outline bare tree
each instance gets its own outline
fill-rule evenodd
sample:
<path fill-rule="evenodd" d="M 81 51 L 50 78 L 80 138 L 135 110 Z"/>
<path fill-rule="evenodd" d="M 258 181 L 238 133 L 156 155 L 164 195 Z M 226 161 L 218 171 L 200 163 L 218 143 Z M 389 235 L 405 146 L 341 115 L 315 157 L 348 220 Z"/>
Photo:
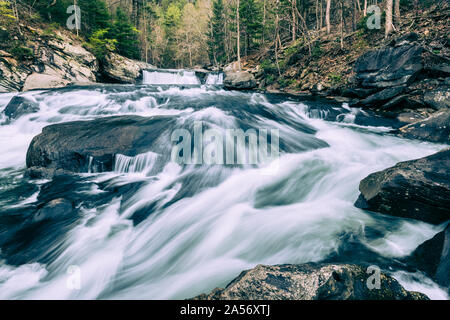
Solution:
<path fill-rule="evenodd" d="M 331 32 L 330 16 L 331 6 L 331 0 L 327 0 L 326 7 L 326 20 L 327 34 L 330 34 Z"/>
<path fill-rule="evenodd" d="M 387 0 L 386 3 L 386 19 L 385 34 L 386 38 L 394 29 L 393 20 L 393 0 Z"/>
<path fill-rule="evenodd" d="M 368 5 L 367 0 L 364 0 L 364 17 L 368 16 L 367 15 L 367 9 Z"/>

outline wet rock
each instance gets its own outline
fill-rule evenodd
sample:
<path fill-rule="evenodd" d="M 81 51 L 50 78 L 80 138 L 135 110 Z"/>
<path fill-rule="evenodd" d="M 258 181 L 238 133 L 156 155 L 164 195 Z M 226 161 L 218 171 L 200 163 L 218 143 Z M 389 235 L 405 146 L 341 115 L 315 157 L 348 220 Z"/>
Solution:
<path fill-rule="evenodd" d="M 365 99 L 360 101 L 359 105 L 364 107 L 368 106 L 369 107 L 376 107 L 381 105 L 387 101 L 399 95 L 405 91 L 406 87 L 404 86 L 401 86 L 397 87 L 387 88 L 370 96 Z"/>
<path fill-rule="evenodd" d="M 224 86 L 229 89 L 240 90 L 247 90 L 255 88 L 257 85 L 255 78 L 252 74 L 244 71 L 239 71 L 241 72 L 227 72 L 225 73 L 224 82 Z"/>
<path fill-rule="evenodd" d="M 36 112 L 39 111 L 39 104 L 33 101 L 32 101 L 20 96 L 14 96 L 11 100 L 6 107 L 3 112 L 9 119 L 16 119 L 23 115 Z"/>
<path fill-rule="evenodd" d="M 250 270 L 243 272 L 224 289 L 216 288 L 211 293 L 198 296 L 193 299 L 204 300 L 429 300 L 426 296 L 420 293 L 407 291 L 394 279 L 384 273 L 380 273 L 380 287 L 371 289 L 367 285 L 371 272 L 367 273 L 367 268 L 362 266 L 345 264 L 317 264 L 310 263 L 301 265 L 286 265 L 266 266 L 260 265 Z"/>
<path fill-rule="evenodd" d="M 28 149 L 26 159 L 27 167 L 36 170 L 40 168 L 59 170 L 64 170 L 72 172 L 103 172 L 112 170 L 115 156 L 117 153 L 128 156 L 134 156 L 151 150 L 154 142 L 162 131 L 171 126 L 175 120 L 173 117 L 156 117 L 148 118 L 136 116 L 117 116 L 96 119 L 91 121 L 81 121 L 69 122 L 47 126 L 38 136 L 34 137 Z M 46 169 L 44 173 L 52 173 Z"/>
<path fill-rule="evenodd" d="M 424 272 L 435 281 L 446 289 L 449 294 L 450 292 L 450 272 L 449 274 L 450 266 L 450 223 L 443 232 L 442 230 L 432 238 L 426 241 L 417 248 L 405 261 L 409 265 Z"/>
<path fill-rule="evenodd" d="M 104 76 L 116 82 L 123 83 L 136 83 L 142 78 L 142 74 L 143 70 L 148 69 L 154 69 L 155 67 L 151 65 L 144 62 L 133 60 L 119 55 L 115 53 L 109 53 L 105 58 L 102 65 L 101 71 Z"/>
<path fill-rule="evenodd" d="M 386 88 L 396 86 L 406 85 L 412 83 L 424 67 L 422 56 L 423 48 L 417 44 L 411 43 L 405 40 L 397 46 L 393 47 L 386 47 L 368 52 L 358 58 L 355 64 L 356 79 L 359 85 L 365 88 Z"/>
<path fill-rule="evenodd" d="M 72 203 L 68 200 L 62 198 L 58 198 L 50 201 L 51 202 L 46 203 L 43 207 L 39 209 L 37 213 L 34 215 L 33 220 L 37 222 L 42 221 L 48 219 L 60 219 L 70 217 L 74 211 L 74 207 Z"/>
<path fill-rule="evenodd" d="M 399 129 L 399 135 L 405 138 L 422 140 L 426 141 L 444 143 L 450 143 L 450 109 L 446 109 L 434 113 L 429 117 L 423 120 L 404 126 Z"/>
<path fill-rule="evenodd" d="M 450 149 L 446 149 L 428 157 L 399 163 L 393 167 L 372 174 L 361 181 L 359 188 L 361 194 L 355 204 L 357 207 L 394 216 L 415 219 L 435 224 L 440 224 L 450 219 Z"/>

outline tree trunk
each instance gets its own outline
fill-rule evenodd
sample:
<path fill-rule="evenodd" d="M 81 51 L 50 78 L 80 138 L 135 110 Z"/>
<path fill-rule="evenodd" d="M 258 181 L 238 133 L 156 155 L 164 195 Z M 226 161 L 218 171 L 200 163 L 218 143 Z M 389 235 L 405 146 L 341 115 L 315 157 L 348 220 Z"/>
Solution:
<path fill-rule="evenodd" d="M 395 21 L 397 24 L 398 26 L 398 22 L 399 24 L 401 18 L 400 7 L 400 0 L 395 0 L 394 13 L 395 17 Z"/>
<path fill-rule="evenodd" d="M 238 66 L 240 72 L 241 70 L 241 66 L 240 47 L 240 17 L 239 12 L 240 0 L 237 0 L 237 5 L 236 10 L 237 10 L 236 14 L 237 28 L 237 50 Z"/>
<path fill-rule="evenodd" d="M 341 0 L 340 7 L 340 43 L 341 49 L 344 49 L 344 3 L 343 1 L 345 0 Z"/>
<path fill-rule="evenodd" d="M 296 20 L 296 0 L 291 0 L 292 12 L 292 41 L 295 41 L 296 39 L 296 29 L 297 25 Z"/>
<path fill-rule="evenodd" d="M 327 0 L 326 7 L 326 18 L 327 34 L 330 34 L 331 32 L 330 16 L 331 6 L 331 0 Z"/>
<path fill-rule="evenodd" d="M 385 32 L 385 36 L 388 37 L 391 32 L 392 32 L 394 28 L 393 23 L 393 0 L 387 0 L 386 3 L 386 21 Z"/>
<path fill-rule="evenodd" d="M 364 17 L 368 16 L 367 15 L 367 9 L 368 5 L 367 0 L 364 0 Z"/>

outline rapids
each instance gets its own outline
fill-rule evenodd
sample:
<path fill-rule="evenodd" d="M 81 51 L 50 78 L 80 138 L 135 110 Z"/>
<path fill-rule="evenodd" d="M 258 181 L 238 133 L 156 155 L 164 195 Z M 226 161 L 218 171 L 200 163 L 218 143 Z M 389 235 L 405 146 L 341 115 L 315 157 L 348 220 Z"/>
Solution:
<path fill-rule="evenodd" d="M 407 256 L 421 243 L 442 230 L 442 226 L 366 212 L 354 207 L 360 180 L 369 174 L 403 161 L 429 155 L 441 149 L 441 145 L 401 139 L 389 133 L 391 124 L 363 111 L 325 101 L 282 95 L 227 91 L 220 88 L 221 75 L 207 80 L 208 85 L 200 85 L 194 74 L 169 73 L 155 80 L 155 75 L 144 74 L 144 86 L 111 85 L 31 91 L 19 95 L 39 104 L 40 111 L 10 121 L 0 115 L 0 299 L 184 299 L 224 286 L 243 270 L 262 264 L 301 263 L 315 261 L 328 261 L 376 264 L 392 274 L 408 289 L 420 291 L 435 299 L 448 299 L 443 290 L 421 273 L 411 273 L 403 269 L 399 258 Z M 147 116 L 169 115 L 177 118 L 177 127 L 191 128 L 195 120 L 220 131 L 229 128 L 279 129 L 280 134 L 280 156 L 274 171 L 270 164 L 248 165 L 180 165 L 170 161 L 170 135 L 174 128 L 166 128 L 158 134 L 159 149 L 133 157 L 117 154 L 113 172 L 96 173 L 94 169 L 63 181 L 33 181 L 23 178 L 26 152 L 31 139 L 49 124 L 128 114 Z M 77 199 L 77 214 L 70 219 L 31 223 L 31 207 L 56 189 L 69 198 Z M 0 113 L 15 94 L 0 94 Z M 68 285 L 75 274 L 79 278 L 79 288 Z M 166 85 L 174 81 L 179 85 Z"/>

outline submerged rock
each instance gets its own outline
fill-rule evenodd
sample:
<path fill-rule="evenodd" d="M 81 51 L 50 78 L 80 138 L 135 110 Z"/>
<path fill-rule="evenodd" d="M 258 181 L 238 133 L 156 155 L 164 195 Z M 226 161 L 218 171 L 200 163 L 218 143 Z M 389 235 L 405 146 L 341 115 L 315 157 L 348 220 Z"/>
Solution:
<path fill-rule="evenodd" d="M 14 119 L 18 118 L 23 115 L 36 112 L 39 111 L 39 104 L 33 101 L 31 101 L 23 97 L 19 96 L 14 96 L 3 111 L 6 116 L 10 119 Z"/>
<path fill-rule="evenodd" d="M 425 119 L 405 126 L 399 129 L 399 133 L 401 137 L 412 139 L 416 139 L 433 142 L 446 143 L 450 143 L 450 109 L 444 109 L 444 110 L 437 112 L 433 114 L 429 117 Z"/>
<path fill-rule="evenodd" d="M 252 89 L 256 87 L 257 85 L 255 78 L 251 73 L 243 71 L 239 71 L 241 72 L 226 72 L 225 75 L 224 82 L 224 86 L 229 89 L 242 90 Z"/>
<path fill-rule="evenodd" d="M 359 188 L 361 193 L 355 205 L 361 208 L 394 216 L 415 219 L 435 224 L 442 223 L 450 219 L 450 149 L 446 149 L 428 157 L 399 163 L 393 167 L 372 174 L 361 181 Z"/>
<path fill-rule="evenodd" d="M 450 295 L 450 223 L 443 232 L 442 230 L 432 238 L 426 241 L 422 244 L 405 260 L 407 264 L 416 268 L 424 272 L 439 284 L 445 288 Z"/>
<path fill-rule="evenodd" d="M 131 156 L 150 151 L 154 142 L 161 132 L 175 119 L 171 117 L 156 117 L 148 118 L 136 116 L 116 116 L 87 121 L 77 121 L 51 125 L 44 128 L 41 134 L 33 138 L 28 150 L 26 158 L 27 167 L 38 176 L 42 172 L 44 176 L 52 173 L 53 169 L 57 172 L 85 172 L 92 171 L 97 172 L 112 171 L 115 154 Z M 39 168 L 51 169 L 52 170 L 39 170 Z"/>
<path fill-rule="evenodd" d="M 33 220 L 37 222 L 42 221 L 48 219 L 57 219 L 64 218 L 70 216 L 74 212 L 74 208 L 73 203 L 68 200 L 60 198 L 50 201 L 41 208 L 34 216 Z"/>
<path fill-rule="evenodd" d="M 395 279 L 381 272 L 379 289 L 373 287 L 369 288 L 368 283 L 373 284 L 369 278 L 374 273 L 362 266 L 345 264 L 317 264 L 309 263 L 301 265 L 286 265 L 266 266 L 260 265 L 250 270 L 243 272 L 224 289 L 216 288 L 209 294 L 203 294 L 194 298 L 200 300 L 429 300 L 426 296 L 420 293 L 406 291 Z"/>

